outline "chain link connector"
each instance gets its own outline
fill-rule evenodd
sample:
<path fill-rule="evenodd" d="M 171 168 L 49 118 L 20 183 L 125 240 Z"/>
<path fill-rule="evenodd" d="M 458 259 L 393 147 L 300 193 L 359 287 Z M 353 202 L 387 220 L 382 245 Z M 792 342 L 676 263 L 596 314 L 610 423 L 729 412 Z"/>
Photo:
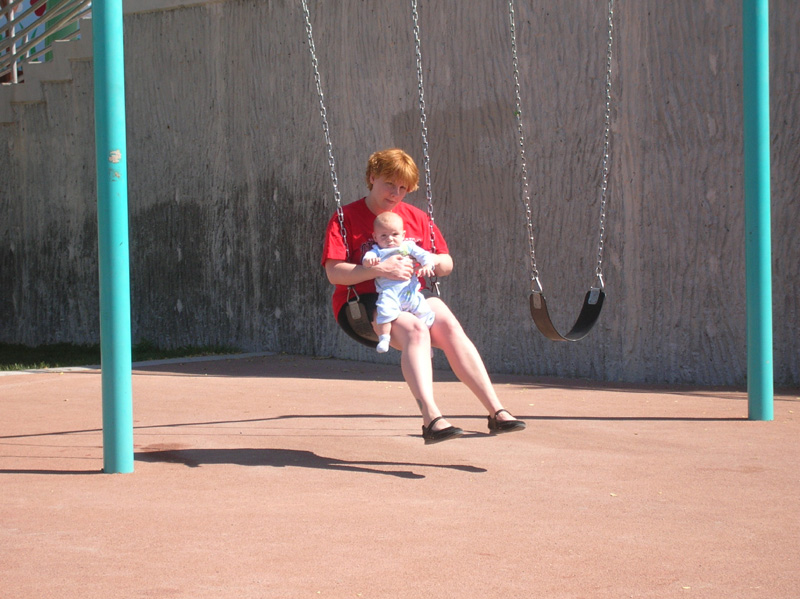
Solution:
<path fill-rule="evenodd" d="M 436 297 L 441 297 L 441 291 L 439 282 L 438 277 L 434 275 L 435 276 L 429 277 L 428 281 L 431 290 Z"/>
<path fill-rule="evenodd" d="M 538 276 L 535 276 L 531 278 L 531 291 L 534 293 L 542 293 L 543 289 L 540 281 Z"/>
<path fill-rule="evenodd" d="M 596 280 L 598 284 L 597 287 L 600 290 L 604 290 L 605 285 L 604 280 L 602 273 L 596 273 Z"/>

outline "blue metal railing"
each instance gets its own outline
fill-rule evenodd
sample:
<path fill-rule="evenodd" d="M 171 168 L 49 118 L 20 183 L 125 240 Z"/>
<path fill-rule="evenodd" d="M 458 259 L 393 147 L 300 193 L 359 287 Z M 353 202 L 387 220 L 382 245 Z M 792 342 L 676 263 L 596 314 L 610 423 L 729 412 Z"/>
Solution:
<path fill-rule="evenodd" d="M 14 83 L 19 82 L 24 63 L 37 62 L 50 59 L 50 48 L 54 40 L 67 40 L 80 36 L 80 19 L 91 16 L 91 0 L 0 0 L 0 81 Z"/>

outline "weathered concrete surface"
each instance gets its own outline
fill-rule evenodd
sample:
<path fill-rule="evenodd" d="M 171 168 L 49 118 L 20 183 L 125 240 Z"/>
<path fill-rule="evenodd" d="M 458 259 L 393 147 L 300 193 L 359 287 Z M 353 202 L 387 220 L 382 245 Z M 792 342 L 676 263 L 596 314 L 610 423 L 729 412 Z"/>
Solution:
<path fill-rule="evenodd" d="M 420 418 L 396 367 L 278 355 L 264 358 L 150 367 L 134 372 L 135 473 L 102 476 L 100 376 L 97 371 L 0 377 L 0 574 L 4 599 L 105 599 L 109 597 L 244 598 L 362 597 L 412 599 L 424 596 L 476 598 L 527 597 L 614 599 L 629 597 L 661 599 L 796 599 L 800 582 L 800 497 L 798 493 L 798 393 L 777 396 L 774 422 L 748 422 L 744 393 L 717 389 L 621 387 L 509 376 L 496 378 L 498 393 L 510 410 L 528 421 L 527 431 L 491 438 L 478 402 L 447 373 L 437 372 L 436 392 L 444 411 L 468 434 L 448 443 L 425 447 L 419 435 Z"/>
<path fill-rule="evenodd" d="M 746 375 L 745 299 L 741 111 L 741 2 L 616 1 L 610 194 L 604 265 L 608 300 L 597 329 L 581 344 L 552 344 L 537 334 L 527 312 L 528 258 L 518 172 L 506 8 L 503 3 L 451 0 L 421 3 L 420 16 L 437 222 L 444 230 L 457 264 L 444 292 L 493 371 L 625 381 L 742 385 Z M 321 234 L 334 205 L 299 1 L 230 1 L 159 11 L 150 3 L 146 11 L 125 16 L 134 337 L 168 344 L 227 343 L 250 349 L 387 361 L 351 342 L 335 328 L 328 306 L 330 289 L 318 264 Z M 15 123 L 0 125 L 0 342 L 93 341 L 98 339 L 91 62 L 73 61 L 73 81 L 44 84 L 45 103 L 14 105 Z M 606 19 L 599 2 L 578 1 L 563 3 L 523 1 L 516 7 L 538 264 L 557 327 L 567 328 L 593 278 L 598 230 Z M 410 9 L 405 2 L 310 2 L 343 199 L 347 202 L 363 195 L 362 170 L 371 150 L 392 145 L 405 147 L 422 162 Z M 800 309 L 794 288 L 800 274 L 800 240 L 794 233 L 800 172 L 796 148 L 800 146 L 800 50 L 794 39 L 800 20 L 794 1 L 772 1 L 773 247 L 776 382 L 783 385 L 800 383 Z"/>

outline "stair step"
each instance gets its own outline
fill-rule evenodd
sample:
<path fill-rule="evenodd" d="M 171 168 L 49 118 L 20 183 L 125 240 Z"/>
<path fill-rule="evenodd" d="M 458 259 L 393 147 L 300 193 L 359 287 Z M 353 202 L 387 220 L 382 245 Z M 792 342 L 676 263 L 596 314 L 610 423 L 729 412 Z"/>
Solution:
<path fill-rule="evenodd" d="M 80 19 L 80 39 L 54 41 L 52 45 L 52 52 L 53 60 L 46 62 L 28 63 L 23 66 L 24 74 L 23 82 L 16 84 L 1 84 L 0 89 L 0 123 L 9 123 L 14 121 L 14 104 L 26 104 L 44 102 L 41 83 L 47 82 L 72 81 L 72 73 L 71 62 L 78 60 L 90 60 L 93 56 L 93 44 L 92 21 L 90 17 Z"/>

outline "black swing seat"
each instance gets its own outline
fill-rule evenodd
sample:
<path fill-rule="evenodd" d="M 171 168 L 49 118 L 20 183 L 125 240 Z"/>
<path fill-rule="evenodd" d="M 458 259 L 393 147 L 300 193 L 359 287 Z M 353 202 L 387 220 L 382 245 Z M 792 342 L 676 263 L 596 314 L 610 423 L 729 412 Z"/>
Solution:
<path fill-rule="evenodd" d="M 532 291 L 530 297 L 530 305 L 531 315 L 538 329 L 549 339 L 555 341 L 577 341 L 585 337 L 594 326 L 600 314 L 606 293 L 600 288 L 592 287 L 586 294 L 582 308 L 576 321 L 571 330 L 565 335 L 560 334 L 553 324 L 549 315 L 546 299 L 541 291 Z"/>
<path fill-rule="evenodd" d="M 342 307 L 337 317 L 337 322 L 342 330 L 354 340 L 370 348 L 377 348 L 378 338 L 374 331 L 366 304 L 370 304 L 373 311 L 378 294 L 364 294 L 360 296 L 351 289 L 353 297 L 348 296 L 348 300 Z"/>

